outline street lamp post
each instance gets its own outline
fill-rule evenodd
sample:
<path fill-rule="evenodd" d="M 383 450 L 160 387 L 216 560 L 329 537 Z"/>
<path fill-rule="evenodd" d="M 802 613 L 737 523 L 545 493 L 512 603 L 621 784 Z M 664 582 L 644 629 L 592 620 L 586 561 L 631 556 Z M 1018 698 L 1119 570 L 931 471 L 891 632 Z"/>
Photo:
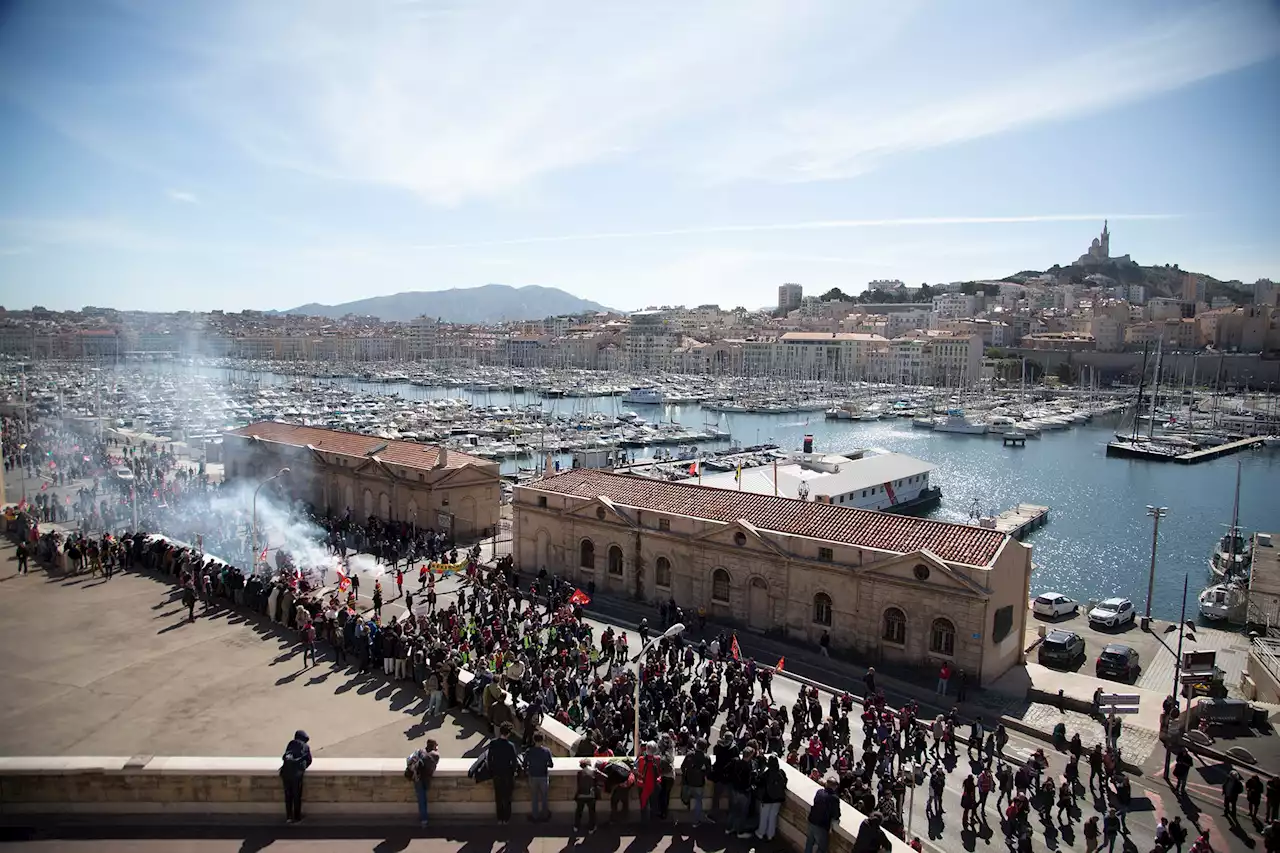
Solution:
<path fill-rule="evenodd" d="M 252 503 L 252 524 L 251 547 L 251 573 L 255 573 L 257 562 L 257 531 L 256 500 L 260 489 L 268 483 L 286 474 L 291 470 L 287 466 L 279 470 L 276 474 L 261 481 L 254 491 Z"/>
<path fill-rule="evenodd" d="M 1188 626 L 1194 629 L 1194 625 L 1188 625 L 1186 618 L 1186 606 L 1189 578 L 1189 574 L 1184 574 L 1184 584 L 1181 617 L 1178 627 L 1179 634 L 1172 688 L 1172 694 L 1177 704 L 1177 698 L 1181 688 L 1181 673 L 1183 654 L 1183 643 Z M 1161 733 L 1165 740 L 1166 751 L 1164 769 L 1164 777 L 1168 779 L 1172 747 L 1172 733 L 1169 726 L 1169 721 L 1166 716 L 1164 723 L 1164 729 Z M 1187 710 L 1189 711 L 1190 697 L 1187 701 Z"/>
<path fill-rule="evenodd" d="M 1153 534 L 1152 538 L 1148 587 L 1145 611 L 1145 620 L 1149 626 L 1154 588 L 1158 534 L 1160 519 L 1166 516 L 1168 511 L 1168 507 L 1157 507 L 1148 505 L 1146 508 L 1148 516 L 1153 518 Z"/>
<path fill-rule="evenodd" d="M 639 709 L 641 680 L 639 667 L 637 667 L 633 700 L 635 714 L 634 719 L 633 743 L 634 755 L 637 760 L 640 756 L 640 718 Z M 684 623 L 676 623 L 669 627 L 663 634 L 648 641 L 632 659 L 632 664 L 638 664 L 651 647 L 661 639 L 674 637 L 683 633 L 685 629 Z"/>

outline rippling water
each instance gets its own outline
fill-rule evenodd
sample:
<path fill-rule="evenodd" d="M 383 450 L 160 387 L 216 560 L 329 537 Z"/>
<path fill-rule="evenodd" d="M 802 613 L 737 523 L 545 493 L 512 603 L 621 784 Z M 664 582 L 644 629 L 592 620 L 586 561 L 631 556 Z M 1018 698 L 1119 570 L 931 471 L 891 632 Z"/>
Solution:
<path fill-rule="evenodd" d="M 861 448 L 879 448 L 915 456 L 939 466 L 933 480 L 943 491 L 943 502 L 932 516 L 945 520 L 967 521 L 975 501 L 981 514 L 994 514 L 1024 502 L 1051 506 L 1050 521 L 1027 538 L 1037 568 L 1032 580 L 1032 592 L 1059 591 L 1081 600 L 1118 595 L 1130 597 L 1141 612 L 1145 604 L 1152 531 L 1146 505 L 1167 506 L 1169 511 L 1160 528 L 1153 615 L 1177 619 L 1184 573 L 1190 573 L 1192 597 L 1207 582 L 1207 557 L 1230 521 L 1237 461 L 1243 466 L 1239 522 L 1248 534 L 1258 530 L 1280 533 L 1280 452 L 1259 449 L 1192 466 L 1105 458 L 1105 445 L 1118 425 L 1114 417 L 1082 427 L 1047 432 L 1020 448 L 1005 448 L 997 437 L 938 433 L 913 427 L 906 418 L 875 422 L 825 421 L 821 412 L 808 415 L 705 414 L 699 406 L 633 406 L 614 398 L 543 400 L 546 409 L 563 413 L 592 409 L 613 412 L 633 410 L 650 420 L 674 420 L 694 429 L 713 419 L 745 445 L 771 441 L 785 448 L 798 448 L 805 434 L 814 434 L 817 450 L 838 452 Z M 533 394 L 478 393 L 410 385 L 343 382 L 364 392 L 398 393 L 407 399 L 466 397 L 486 406 L 538 402 Z M 257 374 L 264 382 L 295 381 L 291 377 Z M 1196 612 L 1193 597 L 1188 612 Z M 503 469 L 515 470 L 510 460 Z"/>

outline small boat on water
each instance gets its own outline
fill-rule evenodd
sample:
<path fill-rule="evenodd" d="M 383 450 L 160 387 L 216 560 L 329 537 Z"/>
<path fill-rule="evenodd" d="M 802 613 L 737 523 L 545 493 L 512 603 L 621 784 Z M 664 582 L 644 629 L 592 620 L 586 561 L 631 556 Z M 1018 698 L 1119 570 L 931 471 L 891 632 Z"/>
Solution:
<path fill-rule="evenodd" d="M 1238 578 L 1247 578 L 1252 561 L 1251 544 L 1249 538 L 1244 536 L 1239 526 L 1239 503 L 1242 466 L 1237 461 L 1237 474 L 1231 523 L 1227 531 L 1219 540 L 1209 560 L 1209 569 L 1211 578 L 1216 581 L 1232 580 Z"/>
<path fill-rule="evenodd" d="M 1239 583 L 1232 582 L 1210 585 L 1199 594 L 1199 607 L 1201 615 L 1208 620 L 1218 622 L 1244 623 L 1247 607 L 1247 589 Z"/>

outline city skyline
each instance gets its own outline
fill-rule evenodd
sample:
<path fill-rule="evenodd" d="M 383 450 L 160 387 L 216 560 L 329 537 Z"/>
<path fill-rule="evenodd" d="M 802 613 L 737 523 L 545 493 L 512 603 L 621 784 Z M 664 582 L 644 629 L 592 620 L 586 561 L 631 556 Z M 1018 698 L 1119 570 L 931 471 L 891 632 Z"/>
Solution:
<path fill-rule="evenodd" d="M 1269 202 L 1280 188 L 1275 98 L 1280 80 L 1280 14 L 1268 3 L 1080 3 L 1052 9 L 1015 4 L 741 4 L 603 9 L 568 3 L 535 13 L 495 5 L 442 2 L 164 5 L 122 2 L 16 4 L 0 20 L 0 181 L 0 304 L 68 309 L 90 304 L 149 310 L 278 309 L 407 291 L 503 284 L 548 286 L 627 311 L 655 304 L 769 305 L 782 281 L 800 282 L 810 295 L 836 287 L 855 293 L 873 279 L 900 279 L 910 284 L 995 277 L 1071 262 L 1109 218 L 1115 253 L 1246 282 L 1280 273 L 1280 217 Z"/>

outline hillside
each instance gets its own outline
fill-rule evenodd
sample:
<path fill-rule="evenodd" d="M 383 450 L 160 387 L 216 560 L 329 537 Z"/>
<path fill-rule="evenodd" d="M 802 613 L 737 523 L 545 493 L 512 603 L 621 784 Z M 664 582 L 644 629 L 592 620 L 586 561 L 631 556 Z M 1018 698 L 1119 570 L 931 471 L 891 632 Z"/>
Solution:
<path fill-rule="evenodd" d="M 513 287 L 497 283 L 471 288 L 456 288 L 438 291 L 415 291 L 367 298 L 334 305 L 311 303 L 281 312 L 287 314 L 339 318 L 348 314 L 373 316 L 385 321 L 408 321 L 423 314 L 453 323 L 493 323 L 507 321 L 543 319 L 548 316 L 611 310 L 597 303 L 579 298 L 559 289 L 536 286 Z"/>
<path fill-rule="evenodd" d="M 1181 297 L 1184 279 L 1188 274 L 1205 283 L 1207 300 L 1211 301 L 1214 297 L 1224 296 L 1240 304 L 1248 303 L 1250 291 L 1238 281 L 1221 281 L 1209 275 L 1180 269 L 1178 265 L 1160 265 L 1144 266 L 1134 263 L 1113 260 L 1086 267 L 1071 265 L 1055 265 L 1042 272 L 1031 270 L 1023 270 L 1002 280 L 1022 283 L 1046 273 L 1055 277 L 1060 284 L 1082 284 L 1087 276 L 1097 273 L 1108 277 L 1121 284 L 1135 284 L 1145 286 L 1147 297 Z"/>

